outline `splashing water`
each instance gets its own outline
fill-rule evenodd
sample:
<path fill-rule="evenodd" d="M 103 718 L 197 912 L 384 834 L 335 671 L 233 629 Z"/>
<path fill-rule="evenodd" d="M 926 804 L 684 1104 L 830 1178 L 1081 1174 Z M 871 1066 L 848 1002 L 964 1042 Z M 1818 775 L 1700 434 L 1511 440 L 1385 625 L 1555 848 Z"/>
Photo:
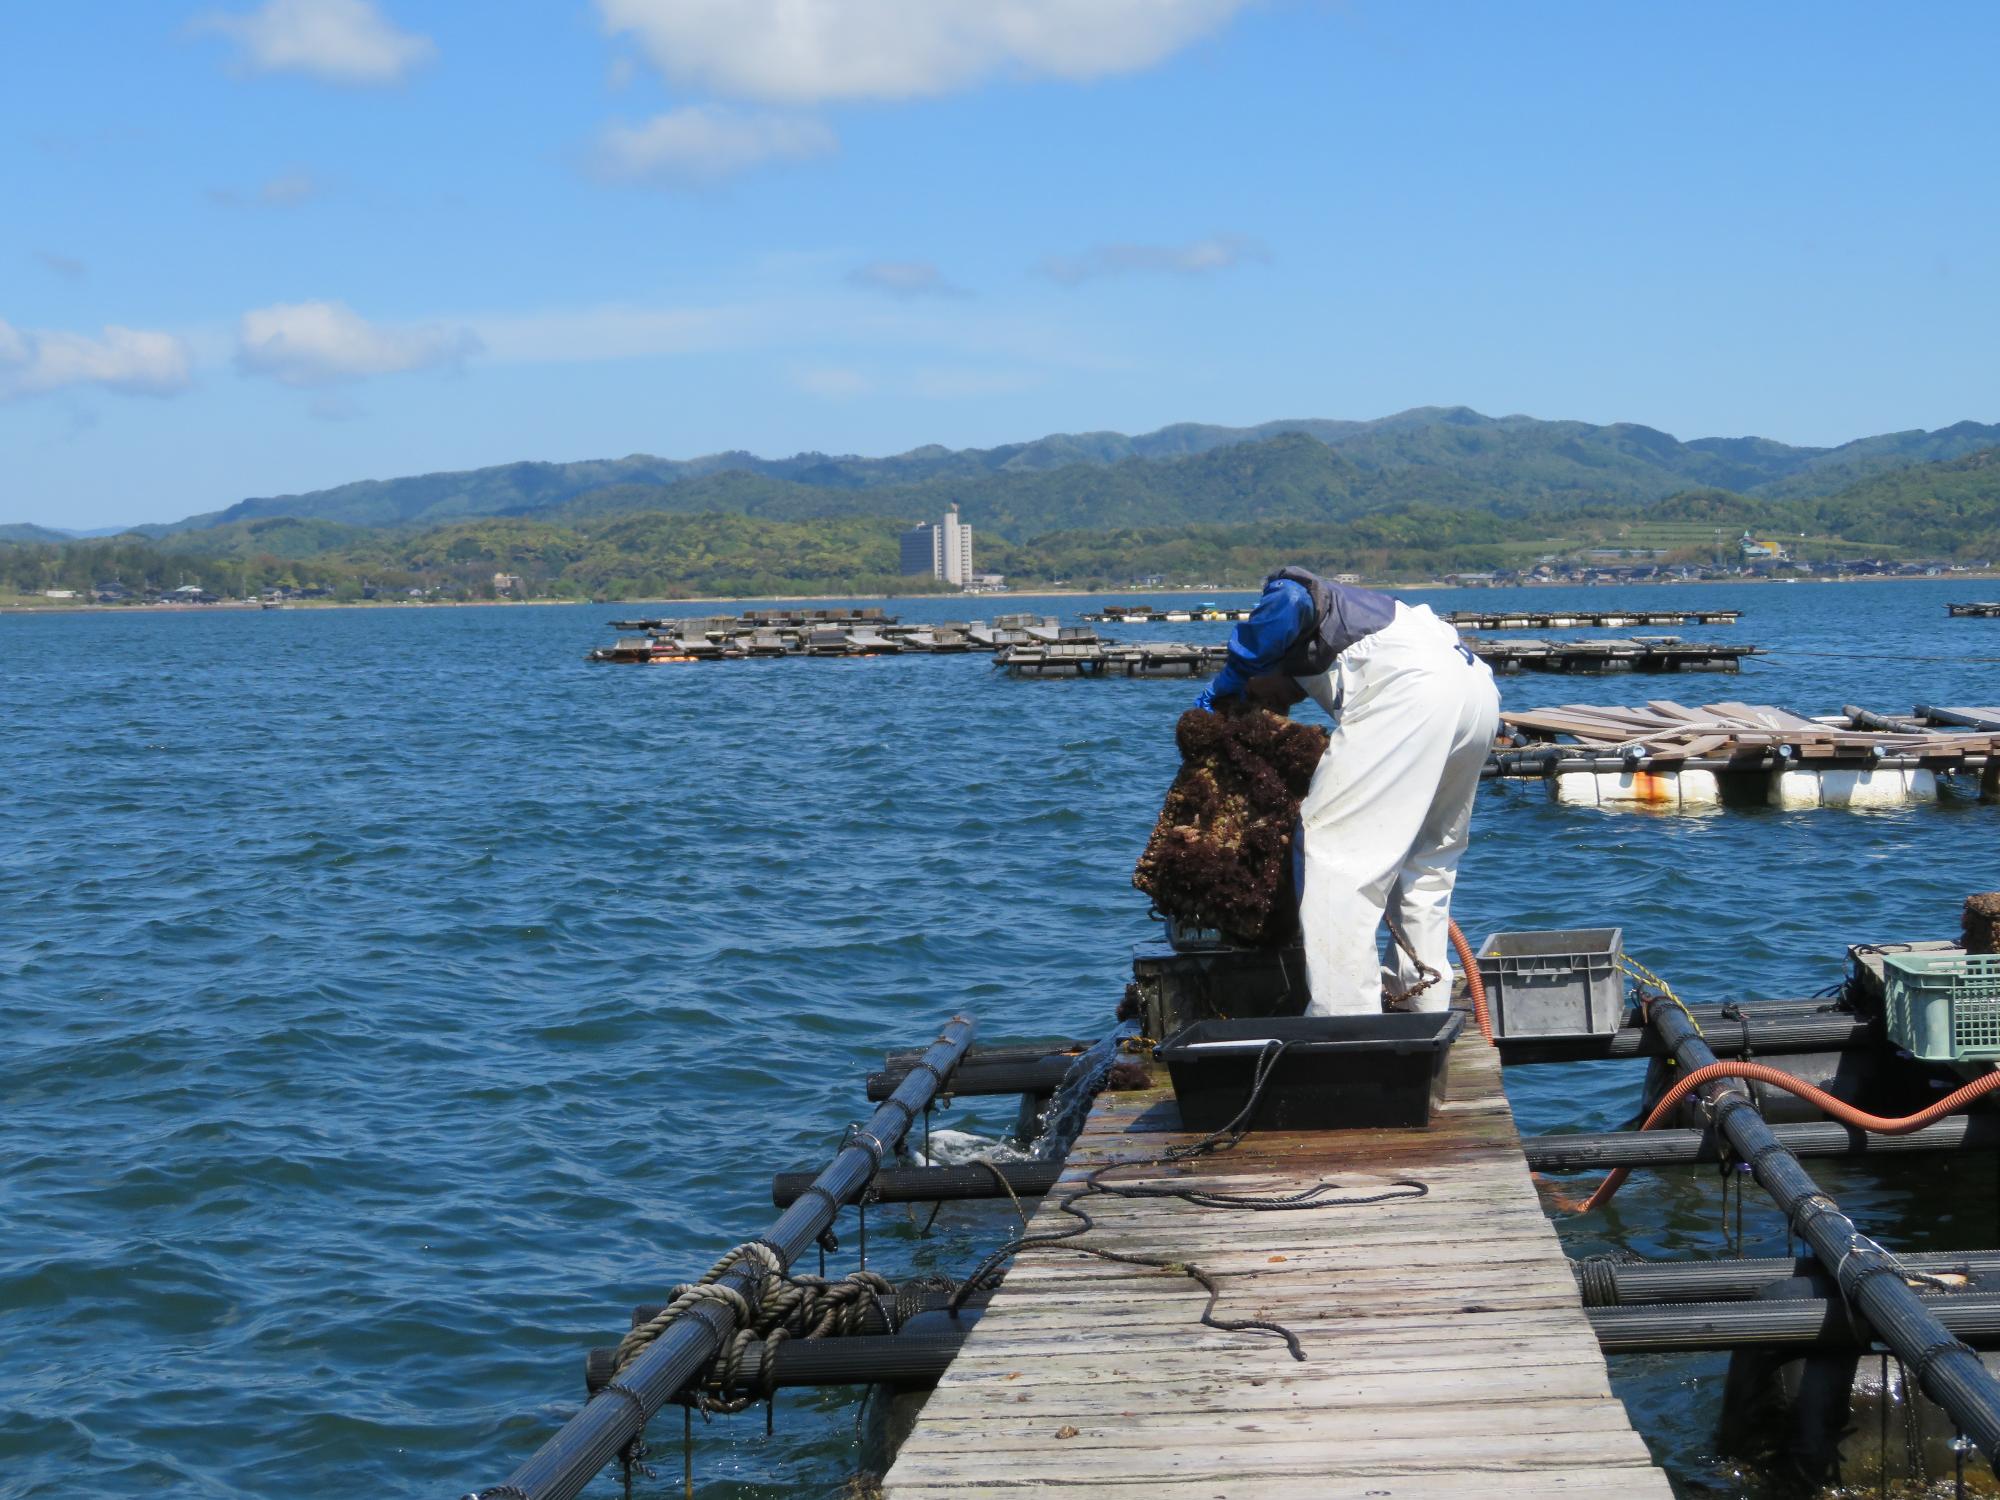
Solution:
<path fill-rule="evenodd" d="M 917 1164 L 925 1166 L 952 1166 L 984 1161 L 1000 1164 L 1020 1163 L 1038 1159 L 1036 1154 L 1004 1140 L 956 1129 L 936 1129 L 931 1133 L 929 1153 L 915 1149 L 910 1153 Z"/>
<path fill-rule="evenodd" d="M 1120 1055 L 1120 1045 L 1124 1039 L 1137 1034 L 1136 1022 L 1122 1022 L 1076 1057 L 1054 1094 L 1038 1118 L 1038 1126 L 1031 1150 L 1031 1160 L 1060 1160 L 1066 1156 L 1110 1070 Z"/>

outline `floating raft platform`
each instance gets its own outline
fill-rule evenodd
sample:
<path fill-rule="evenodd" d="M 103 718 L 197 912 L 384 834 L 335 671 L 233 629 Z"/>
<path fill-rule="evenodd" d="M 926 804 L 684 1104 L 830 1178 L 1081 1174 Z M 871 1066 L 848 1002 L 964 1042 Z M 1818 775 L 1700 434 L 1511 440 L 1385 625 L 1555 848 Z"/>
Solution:
<path fill-rule="evenodd" d="M 1543 779 L 1558 802 L 1610 807 L 1639 806 L 1676 810 L 1707 810 L 1745 799 L 1783 808 L 1830 807 L 1873 809 L 1937 800 L 1946 777 L 1975 775 L 1981 800 L 2000 801 L 2000 709 L 1917 706 L 1909 716 L 1884 714 L 1849 705 L 1840 716 L 1809 718 L 1775 707 L 1732 702 L 1694 708 L 1655 699 L 1637 707 L 1579 705 L 1502 713 L 1502 723 L 1511 740 L 1490 755 L 1487 777 Z"/>
<path fill-rule="evenodd" d="M 1010 614 L 987 621 L 956 621 L 906 624 L 877 610 L 825 621 L 753 622 L 750 616 L 614 622 L 618 628 L 646 628 L 647 634 L 619 638 L 612 646 L 593 648 L 585 659 L 605 663 L 671 663 L 796 656 L 833 657 L 994 652 L 1015 644 L 1095 643 L 1098 637 L 1092 628 L 1060 626 L 1054 616 Z"/>
<path fill-rule="evenodd" d="M 1121 624 L 1229 622 L 1248 620 L 1253 612 L 1251 607 L 1222 607 L 1208 604 L 1182 608 L 1141 605 L 1109 605 L 1100 610 L 1084 614 L 1082 618 L 1087 622 Z"/>
<path fill-rule="evenodd" d="M 1949 615 L 1955 617 L 2000 618 L 2000 601 L 1949 603 L 1946 607 Z"/>
<path fill-rule="evenodd" d="M 1561 611 L 1549 612 L 1460 610 L 1447 615 L 1448 622 L 1458 627 L 1482 630 L 1597 628 L 1629 628 L 1642 626 L 1717 625 L 1735 624 L 1740 618 L 1740 610 L 1669 611 Z"/>
<path fill-rule="evenodd" d="M 948 1500 L 1025 1491 L 1156 1500 L 1473 1500 L 1563 1496 L 1571 1500 L 1667 1500 L 1673 1493 L 1616 1397 L 1575 1277 L 1532 1184 L 1501 1082 L 1499 1057 L 1470 1027 L 1452 1049 L 1446 1094 L 1429 1129 L 1250 1134 L 1228 1152 L 1118 1180 L 1239 1193 L 1291 1193 L 1322 1179 L 1357 1197 L 1417 1178 L 1428 1196 L 1286 1215 L 1101 1195 L 1086 1200 L 1097 1227 L 1082 1240 L 1096 1248 L 1200 1264 L 1221 1286 L 1216 1319 L 1275 1319 L 1300 1337 L 1304 1363 L 1268 1332 L 1211 1330 L 1198 1321 L 1207 1295 L 1184 1275 L 1113 1263 L 1058 1246 L 1019 1255 L 931 1396 L 883 1481 L 884 1500 Z M 1190 1143 L 1168 1089 L 1100 1094 L 1065 1164 L 1058 1195 L 1102 1165 Z M 1030 1234 L 1075 1229 L 1052 1197 L 1036 1210 Z"/>
<path fill-rule="evenodd" d="M 1739 671 L 1742 657 L 1763 654 L 1757 646 L 1688 642 L 1677 636 L 1598 637 L 1569 640 L 1522 639 L 1492 640 L 1467 635 L 1463 643 L 1497 673 L 1514 674 L 1524 671 L 1596 675 L 1626 672 L 1663 673 L 1703 671 L 1732 673 Z"/>
<path fill-rule="evenodd" d="M 1226 645 L 1128 644 L 1101 641 L 1065 640 L 1052 643 L 1038 642 L 1006 646 L 996 654 L 994 665 L 1014 676 L 1071 678 L 1082 677 L 1162 677 L 1185 678 L 1208 676 L 1220 670 L 1228 658 Z"/>
<path fill-rule="evenodd" d="M 775 629 L 802 630 L 825 626 L 861 627 L 897 624 L 898 618 L 877 607 L 833 609 L 782 609 L 747 611 L 735 616 L 674 616 L 611 621 L 611 628 L 622 631 L 656 631 L 674 634 L 742 634 Z"/>

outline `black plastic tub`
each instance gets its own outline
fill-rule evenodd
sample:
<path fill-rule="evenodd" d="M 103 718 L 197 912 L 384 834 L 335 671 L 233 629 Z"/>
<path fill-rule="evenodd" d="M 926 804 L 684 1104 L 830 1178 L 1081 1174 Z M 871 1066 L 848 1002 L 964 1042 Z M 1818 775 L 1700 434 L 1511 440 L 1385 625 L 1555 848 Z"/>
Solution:
<path fill-rule="evenodd" d="M 1466 1012 L 1450 1011 L 1363 1016 L 1272 1018 L 1202 1021 L 1182 1029 L 1155 1051 L 1168 1066 L 1184 1127 L 1207 1132 L 1228 1125 L 1248 1101 L 1260 1055 L 1269 1041 L 1290 1042 L 1273 1072 L 1248 1127 L 1265 1131 L 1428 1126 L 1434 1101 L 1442 1097 L 1450 1045 L 1464 1028 Z"/>

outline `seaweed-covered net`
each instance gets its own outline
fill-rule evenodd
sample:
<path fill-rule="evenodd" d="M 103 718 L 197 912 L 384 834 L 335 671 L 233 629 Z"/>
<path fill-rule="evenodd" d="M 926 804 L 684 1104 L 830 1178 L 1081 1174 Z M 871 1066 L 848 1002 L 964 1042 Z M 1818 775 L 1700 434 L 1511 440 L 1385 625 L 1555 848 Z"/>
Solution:
<path fill-rule="evenodd" d="M 1132 879 L 1161 912 L 1193 925 L 1216 928 L 1232 941 L 1244 944 L 1279 943 L 1291 936 L 1296 916 L 1286 899 L 1291 840 L 1298 807 L 1329 739 L 1326 732 L 1258 708 L 1224 715 L 1191 708 L 1177 721 L 1176 739 L 1184 761 Z"/>

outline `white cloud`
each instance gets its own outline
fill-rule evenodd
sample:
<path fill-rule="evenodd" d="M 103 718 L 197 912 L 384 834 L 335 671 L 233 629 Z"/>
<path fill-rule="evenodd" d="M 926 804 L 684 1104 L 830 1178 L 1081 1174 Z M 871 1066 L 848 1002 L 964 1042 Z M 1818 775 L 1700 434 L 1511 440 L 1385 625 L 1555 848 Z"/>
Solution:
<path fill-rule="evenodd" d="M 56 330 L 42 331 L 19 330 L 0 319 L 0 399 L 24 397 L 76 385 L 95 385 L 124 394 L 163 396 L 176 394 L 191 386 L 190 351 L 186 343 L 173 334 L 108 325 L 96 336 Z"/>
<path fill-rule="evenodd" d="M 775 307 L 752 304 L 677 307 L 612 306 L 484 315 L 470 321 L 483 350 L 492 362 L 509 364 L 584 363 L 601 360 L 658 357 L 766 346 L 783 336 L 789 313 Z"/>
<path fill-rule="evenodd" d="M 960 298 L 971 295 L 966 289 L 946 280 L 937 266 L 926 262 L 875 261 L 851 270 L 846 279 L 850 284 L 901 298 L 933 296 Z"/>
<path fill-rule="evenodd" d="M 875 389 L 875 382 L 861 370 L 843 366 L 809 365 L 794 367 L 789 373 L 790 383 L 802 392 L 827 399 L 844 400 L 872 394 Z"/>
<path fill-rule="evenodd" d="M 232 188 L 215 188 L 208 190 L 208 198 L 218 206 L 229 208 L 256 206 L 281 209 L 295 207 L 321 195 L 325 186 L 313 173 L 301 168 L 293 168 L 268 178 L 247 194 Z"/>
<path fill-rule="evenodd" d="M 243 314 L 238 331 L 236 362 L 242 372 L 266 376 L 294 387 L 314 387 L 371 376 L 454 365 L 481 349 L 480 341 L 468 328 L 436 324 L 394 327 L 370 323 L 341 302 L 315 301 L 259 308 Z"/>
<path fill-rule="evenodd" d="M 261 203 L 275 207 L 289 207 L 304 202 L 320 193 L 321 185 L 311 173 L 301 169 L 293 169 L 269 178 L 258 187 L 256 196 Z"/>
<path fill-rule="evenodd" d="M 735 111 L 708 105 L 695 105 L 669 111 L 638 125 L 613 124 L 605 128 L 598 142 L 597 165 L 601 174 L 612 179 L 670 186 L 698 186 L 712 184 L 762 165 L 806 160 L 834 153 L 838 144 L 831 130 L 819 121 L 793 116 Z"/>
<path fill-rule="evenodd" d="M 1096 246 L 1080 254 L 1048 257 L 1038 268 L 1042 274 L 1064 285 L 1073 285 L 1096 277 L 1137 273 L 1209 274 L 1254 262 L 1267 263 L 1271 257 L 1267 246 L 1252 237 L 1238 234 L 1220 234 L 1180 245 L 1117 243 Z"/>
<path fill-rule="evenodd" d="M 606 30 L 614 34 L 630 33 L 668 79 L 726 96 L 796 104 L 836 100 L 897 99 L 940 94 L 998 75 L 1083 80 L 1148 68 L 1227 23 L 1249 0 L 597 0 Z"/>
<path fill-rule="evenodd" d="M 933 367 L 916 370 L 909 383 L 909 393 L 922 398 L 944 400 L 991 397 L 1018 393 L 1042 385 L 1044 377 L 1037 372 L 1020 369 L 994 369 L 963 367 Z"/>
<path fill-rule="evenodd" d="M 197 19 L 195 29 L 224 35 L 237 45 L 237 63 L 248 72 L 297 72 L 337 84 L 365 86 L 393 84 L 436 56 L 437 47 L 429 37 L 399 29 L 369 0 L 270 0 L 248 13 L 209 13 Z"/>

